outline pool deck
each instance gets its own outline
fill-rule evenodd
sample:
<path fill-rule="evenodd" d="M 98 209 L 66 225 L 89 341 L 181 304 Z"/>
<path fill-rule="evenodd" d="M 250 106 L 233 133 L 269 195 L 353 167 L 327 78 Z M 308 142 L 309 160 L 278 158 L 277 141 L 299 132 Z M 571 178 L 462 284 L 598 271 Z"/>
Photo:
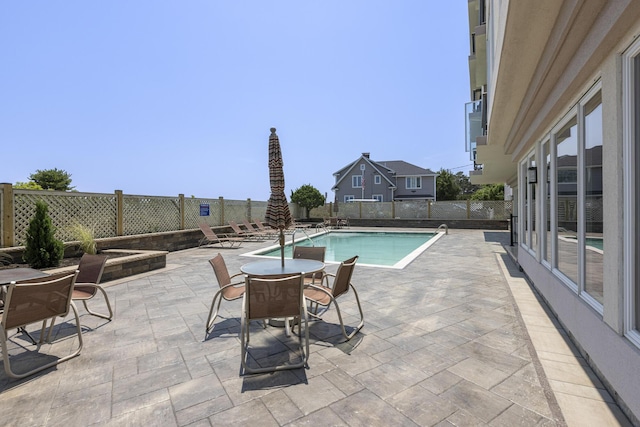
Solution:
<path fill-rule="evenodd" d="M 336 327 L 335 309 L 331 307 L 324 320 L 310 323 L 311 349 L 308 368 L 261 375 L 241 375 L 239 330 L 240 300 L 222 303 L 222 312 L 211 335 L 204 340 L 204 324 L 217 283 L 208 259 L 221 252 L 231 273 L 238 272 L 241 265 L 252 259 L 240 255 L 270 245 L 273 241 L 245 242 L 239 250 L 214 247 L 197 248 L 167 254 L 167 268 L 105 284 L 116 315 L 111 323 L 88 315 L 79 304 L 85 346 L 80 356 L 22 381 L 9 380 L 2 370 L 0 377 L 0 417 L 3 425 L 40 426 L 137 425 L 190 426 L 257 425 L 262 426 L 412 426 L 626 426 L 631 425 L 515 265 L 504 247 L 509 244 L 509 232 L 473 230 L 451 230 L 403 270 L 356 266 L 352 281 L 360 294 L 366 326 L 349 343 L 343 343 Z M 290 342 L 281 328 L 255 326 L 252 330 L 252 343 Z M 352 293 L 338 300 L 349 325 L 356 317 Z M 43 350 L 62 355 L 75 341 L 63 338 Z M 25 351 L 15 347 L 26 342 L 21 335 L 13 335 L 12 355 Z M 55 333 L 64 336 L 65 323 L 59 319 Z M 335 272 L 337 265 L 327 265 L 328 272 Z M 98 310 L 102 303 L 91 301 Z"/>

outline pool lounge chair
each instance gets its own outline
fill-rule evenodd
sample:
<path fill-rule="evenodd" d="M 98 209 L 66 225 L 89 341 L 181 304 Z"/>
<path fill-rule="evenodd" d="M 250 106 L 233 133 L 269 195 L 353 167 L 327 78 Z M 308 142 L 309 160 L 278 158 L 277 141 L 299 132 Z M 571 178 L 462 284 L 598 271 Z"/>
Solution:
<path fill-rule="evenodd" d="M 263 231 L 253 226 L 247 219 L 243 219 L 243 224 L 247 230 L 256 235 L 256 238 L 261 237 L 262 237 L 266 238 L 271 237 L 272 233 Z"/>
<path fill-rule="evenodd" d="M 214 244 L 218 244 L 222 247 L 234 248 L 237 245 L 238 248 L 244 240 L 241 238 L 227 236 L 226 234 L 222 234 L 218 235 L 206 224 L 199 224 L 199 227 L 204 235 L 199 242 L 199 247 L 204 245 L 207 246 Z"/>
<path fill-rule="evenodd" d="M 364 325 L 364 317 L 357 292 L 351 281 L 352 276 L 358 256 L 355 256 L 342 262 L 338 268 L 336 274 L 325 273 L 324 280 L 322 285 L 310 285 L 306 287 L 304 293 L 306 298 L 311 304 L 312 311 L 308 314 L 316 318 L 320 319 L 321 317 L 318 313 L 319 304 L 328 310 L 332 302 L 335 306 L 342 331 L 342 333 L 348 342 Z M 357 326 L 348 334 L 345 328 L 340 309 L 337 302 L 337 298 L 347 293 L 350 287 L 353 291 L 360 315 L 360 320 Z M 329 277 L 334 277 L 333 284 L 329 287 Z M 313 307 L 315 303 L 315 310 Z"/>
<path fill-rule="evenodd" d="M 253 239 L 254 240 L 260 240 L 265 236 L 261 236 L 254 232 L 248 230 L 244 230 L 234 221 L 229 221 L 229 224 L 233 231 L 235 237 L 240 237 L 249 240 Z"/>
<path fill-rule="evenodd" d="M 258 230 L 262 232 L 269 237 L 271 237 L 276 238 L 279 234 L 277 230 L 275 229 L 269 228 L 264 225 L 259 219 L 254 219 L 254 223 L 255 223 Z"/>

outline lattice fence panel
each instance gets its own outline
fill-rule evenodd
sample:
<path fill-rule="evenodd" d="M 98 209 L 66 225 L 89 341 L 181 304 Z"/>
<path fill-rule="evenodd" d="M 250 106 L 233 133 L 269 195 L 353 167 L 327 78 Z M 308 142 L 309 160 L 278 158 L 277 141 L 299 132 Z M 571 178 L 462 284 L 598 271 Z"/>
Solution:
<path fill-rule="evenodd" d="M 127 196 L 126 194 L 123 198 L 123 218 L 124 234 L 128 235 L 177 230 L 180 228 L 179 201 L 178 197 L 159 197 L 137 196 Z"/>
<path fill-rule="evenodd" d="M 259 202 L 251 201 L 251 221 L 257 218 L 264 223 L 268 202 Z M 290 209 L 292 214 L 293 215 L 296 204 L 289 204 Z"/>
<path fill-rule="evenodd" d="M 361 205 L 362 218 L 373 219 L 390 219 L 392 216 L 392 207 L 391 203 L 367 202 L 357 202 L 362 204 Z"/>
<path fill-rule="evenodd" d="M 469 205 L 470 215 L 471 219 L 503 220 L 508 219 L 511 212 L 512 202 L 510 201 L 475 201 L 471 200 Z"/>
<path fill-rule="evenodd" d="M 48 211 L 56 230 L 56 237 L 64 241 L 72 241 L 77 239 L 72 231 L 72 227 L 79 224 L 86 226 L 94 230 L 94 236 L 98 238 L 115 236 L 116 230 L 116 202 L 115 195 L 88 193 L 66 192 L 49 192 L 21 190 L 14 190 L 15 231 L 16 245 L 24 245 L 28 226 L 35 213 L 35 205 L 38 200 L 44 201 L 48 206 Z"/>
<path fill-rule="evenodd" d="M 466 201 L 441 201 L 432 203 L 431 208 L 431 219 L 467 219 L 467 205 Z"/>
<path fill-rule="evenodd" d="M 236 221 L 237 223 L 241 223 L 243 219 L 247 219 L 247 201 L 233 200 L 225 200 L 224 205 L 225 212 L 224 219 L 226 225 L 231 221 Z"/>
<path fill-rule="evenodd" d="M 334 212 L 331 216 L 335 216 L 343 218 L 360 218 L 360 204 L 356 202 L 349 203 L 338 203 L 338 212 Z"/>
<path fill-rule="evenodd" d="M 395 217 L 403 219 L 429 219 L 429 201 L 423 200 L 421 201 L 403 201 L 395 202 Z"/>
<path fill-rule="evenodd" d="M 590 197 L 586 199 L 585 208 L 585 218 L 587 222 L 598 223 L 603 223 L 603 197 Z"/>
<path fill-rule="evenodd" d="M 211 199 L 189 198 L 184 200 L 185 218 L 185 229 L 193 229 L 198 228 L 198 223 L 203 223 L 213 227 L 222 225 L 224 224 L 220 224 L 221 212 L 221 204 L 219 199 Z M 201 216 L 201 204 L 209 205 L 209 216 Z"/>

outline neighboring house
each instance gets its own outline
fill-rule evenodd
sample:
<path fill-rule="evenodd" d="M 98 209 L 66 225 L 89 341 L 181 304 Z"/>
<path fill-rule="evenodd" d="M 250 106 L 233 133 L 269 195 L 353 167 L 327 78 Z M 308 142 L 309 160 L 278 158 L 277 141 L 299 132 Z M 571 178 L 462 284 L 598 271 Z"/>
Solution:
<path fill-rule="evenodd" d="M 467 134 L 466 147 L 475 164 L 469 178 L 473 184 L 507 183 L 513 190 L 518 239 L 517 256 L 518 264 L 572 338 L 626 413 L 640 426 L 640 207 L 640 0 L 603 1 L 511 0 L 469 0 L 469 57 L 470 97 L 465 116 Z"/>
<path fill-rule="evenodd" d="M 370 159 L 370 153 L 363 153 L 361 157 L 334 173 L 335 183 L 332 189 L 335 193 L 335 201 L 346 202 L 357 200 L 375 200 L 383 202 L 405 200 L 436 200 L 436 179 L 438 174 L 428 169 L 425 169 L 403 161 L 374 161 Z"/>

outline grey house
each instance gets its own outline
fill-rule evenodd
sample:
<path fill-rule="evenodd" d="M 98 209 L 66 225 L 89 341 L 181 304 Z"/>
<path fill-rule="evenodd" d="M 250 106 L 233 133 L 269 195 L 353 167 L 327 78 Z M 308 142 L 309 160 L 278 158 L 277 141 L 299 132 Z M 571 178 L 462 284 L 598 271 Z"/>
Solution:
<path fill-rule="evenodd" d="M 436 178 L 438 174 L 430 170 L 419 167 L 404 161 L 374 161 L 370 159 L 370 153 L 363 153 L 361 157 L 334 173 L 335 183 L 331 190 L 335 192 L 335 201 L 344 202 L 363 200 L 374 200 L 384 202 L 406 200 L 436 200 Z"/>

